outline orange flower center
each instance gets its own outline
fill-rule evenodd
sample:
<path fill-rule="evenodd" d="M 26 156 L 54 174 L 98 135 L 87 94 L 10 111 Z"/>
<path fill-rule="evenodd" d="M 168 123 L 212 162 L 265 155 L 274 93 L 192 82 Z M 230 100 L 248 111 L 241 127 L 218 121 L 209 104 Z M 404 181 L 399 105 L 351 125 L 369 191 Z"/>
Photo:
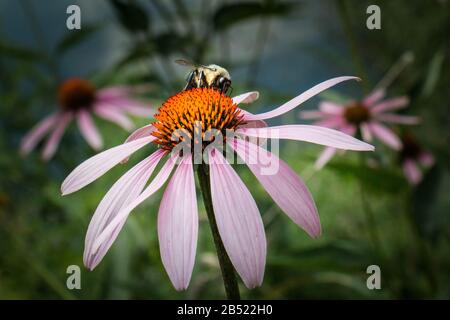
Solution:
<path fill-rule="evenodd" d="M 348 122 L 352 124 L 358 125 L 364 122 L 367 122 L 370 118 L 370 112 L 368 108 L 360 103 L 357 103 L 347 106 L 344 112 L 344 116 L 347 121 Z"/>
<path fill-rule="evenodd" d="M 66 110 L 71 110 L 75 111 L 84 108 L 90 108 L 95 100 L 95 87 L 88 81 L 83 79 L 77 78 L 71 78 L 62 83 L 59 88 L 58 93 L 58 99 L 61 107 Z"/>
<path fill-rule="evenodd" d="M 199 143 L 200 137 L 203 149 L 209 143 L 213 141 L 212 136 L 219 132 L 225 140 L 226 130 L 234 130 L 239 125 L 243 123 L 243 116 L 231 98 L 217 90 L 206 88 L 194 88 L 194 89 L 183 91 L 169 98 L 158 110 L 154 117 L 158 120 L 153 126 L 157 129 L 151 134 L 157 138 L 154 142 L 159 145 L 168 150 L 172 149 L 178 144 L 188 139 L 194 143 Z"/>

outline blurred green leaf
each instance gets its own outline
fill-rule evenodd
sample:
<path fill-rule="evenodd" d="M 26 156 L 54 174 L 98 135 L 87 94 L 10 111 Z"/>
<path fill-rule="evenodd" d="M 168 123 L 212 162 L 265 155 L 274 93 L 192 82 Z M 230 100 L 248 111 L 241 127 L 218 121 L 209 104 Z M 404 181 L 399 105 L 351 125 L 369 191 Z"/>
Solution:
<path fill-rule="evenodd" d="M 374 168 L 348 162 L 338 162 L 334 161 L 327 164 L 327 168 L 334 170 L 337 173 L 353 179 L 358 179 L 369 189 L 373 192 L 388 193 L 395 193 L 406 188 L 407 188 L 407 183 L 404 177 L 398 173 L 389 169 L 383 168 Z"/>
<path fill-rule="evenodd" d="M 432 94 L 440 77 L 440 76 L 445 58 L 444 50 L 438 50 L 434 55 L 430 63 L 428 70 L 423 87 L 422 91 L 422 95 L 425 96 Z"/>
<path fill-rule="evenodd" d="M 213 17 L 213 25 L 216 30 L 224 30 L 238 23 L 257 17 L 266 16 L 264 17 L 277 16 L 282 16 L 292 11 L 297 4 L 291 3 L 266 2 L 262 3 L 257 1 L 242 1 L 244 2 L 225 4 L 218 8 Z"/>
<path fill-rule="evenodd" d="M 42 61 L 46 60 L 46 56 L 43 54 L 35 50 L 8 43 L 2 42 L 0 42 L 0 51 L 1 55 L 9 56 L 14 58 L 17 59 L 31 61 Z"/>
<path fill-rule="evenodd" d="M 131 32 L 142 31 L 148 31 L 150 24 L 148 17 L 148 13 L 139 5 L 135 2 L 127 2 L 120 0 L 111 0 L 111 3 L 118 18 L 120 22 L 124 28 Z"/>
<path fill-rule="evenodd" d="M 156 49 L 159 54 L 166 55 L 174 53 L 179 52 L 185 53 L 185 49 L 192 41 L 192 37 L 183 36 L 173 32 L 165 32 L 157 35 L 151 40 Z"/>
<path fill-rule="evenodd" d="M 442 175 L 442 171 L 439 166 L 435 166 L 427 172 L 419 185 L 414 190 L 412 196 L 412 208 L 411 208 L 414 221 L 418 231 L 423 236 L 431 238 L 435 238 L 439 229 L 439 223 L 440 217 L 438 213 L 435 209 L 435 205 Z"/>
<path fill-rule="evenodd" d="M 100 27 L 100 25 L 87 25 L 89 26 L 84 26 L 79 30 L 74 30 L 68 31 L 59 43 L 56 49 L 57 54 L 61 54 L 82 42 L 95 33 Z"/>

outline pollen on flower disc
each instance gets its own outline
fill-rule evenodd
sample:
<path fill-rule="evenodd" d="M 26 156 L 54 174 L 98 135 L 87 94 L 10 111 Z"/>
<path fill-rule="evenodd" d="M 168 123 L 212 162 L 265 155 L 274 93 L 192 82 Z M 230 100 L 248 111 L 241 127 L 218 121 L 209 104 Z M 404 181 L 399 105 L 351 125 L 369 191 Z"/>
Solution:
<path fill-rule="evenodd" d="M 158 120 L 153 126 L 157 129 L 151 134 L 157 138 L 154 143 L 161 145 L 164 148 L 170 150 L 187 137 L 194 139 L 201 133 L 202 141 L 209 140 L 205 138 L 205 133 L 211 130 L 219 130 L 224 138 L 226 134 L 226 130 L 234 130 L 239 125 L 243 123 L 243 116 L 237 106 L 233 102 L 231 98 L 217 90 L 209 88 L 194 88 L 194 89 L 183 91 L 169 98 L 158 110 L 154 117 Z M 195 130 L 197 134 L 194 135 Z"/>

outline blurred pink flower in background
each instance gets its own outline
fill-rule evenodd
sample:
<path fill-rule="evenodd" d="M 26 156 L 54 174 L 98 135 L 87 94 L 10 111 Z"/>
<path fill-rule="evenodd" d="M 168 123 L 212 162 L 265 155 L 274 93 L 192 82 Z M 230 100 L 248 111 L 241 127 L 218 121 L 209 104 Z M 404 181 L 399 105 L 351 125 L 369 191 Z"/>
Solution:
<path fill-rule="evenodd" d="M 201 122 L 200 134 L 206 134 L 207 129 L 232 130 L 238 135 L 233 139 L 224 141 L 232 151 L 238 153 L 271 197 L 288 216 L 311 236 L 316 238 L 321 232 L 320 221 L 314 201 L 306 185 L 291 168 L 274 154 L 251 142 L 244 140 L 242 136 L 266 139 L 272 138 L 304 141 L 347 150 L 372 151 L 374 147 L 338 131 L 327 128 L 305 125 L 291 125 L 267 127 L 264 120 L 276 117 L 285 113 L 324 90 L 346 80 L 357 79 L 353 77 L 339 77 L 321 83 L 271 111 L 255 115 L 238 108 L 237 104 L 251 102 L 259 96 L 255 91 L 232 98 L 212 89 L 192 89 L 170 97 L 155 114 L 156 122 L 135 131 L 125 143 L 96 155 L 79 165 L 63 182 L 61 189 L 63 196 L 72 193 L 86 186 L 138 150 L 150 144 L 161 147 L 127 172 L 112 187 L 97 208 L 88 229 L 85 242 L 84 263 L 90 269 L 94 269 L 101 261 L 118 235 L 131 211 L 169 181 L 161 202 L 158 215 L 158 235 L 162 261 L 172 283 L 177 290 L 187 289 L 190 281 L 195 259 L 198 229 L 198 214 L 192 156 L 186 153 L 183 158 L 176 152 L 170 152 L 174 147 L 174 140 L 170 138 L 175 130 L 182 128 L 193 138 L 196 123 Z M 210 148 L 204 151 L 209 160 L 208 173 L 211 200 L 220 237 L 234 267 L 247 287 L 252 288 L 262 284 L 266 258 L 266 238 L 262 219 L 255 201 L 243 182 L 218 149 Z M 169 158 L 146 188 L 146 184 L 159 162 L 165 158 Z M 274 161 L 280 165 L 271 175 L 262 173 L 266 165 Z M 182 159 L 169 180 L 177 159 Z"/>
<path fill-rule="evenodd" d="M 401 136 L 402 144 L 402 148 L 399 153 L 401 165 L 406 178 L 413 185 L 418 184 L 422 179 L 422 172 L 420 167 L 428 168 L 432 166 L 435 161 L 433 155 L 429 152 L 424 150 L 413 135 L 410 133 L 406 133 Z"/>
<path fill-rule="evenodd" d="M 374 137 L 395 150 L 400 150 L 402 146 L 401 140 L 392 130 L 382 123 L 413 125 L 419 122 L 419 117 L 394 114 L 393 111 L 407 107 L 410 100 L 405 96 L 383 99 L 386 94 L 385 89 L 377 89 L 360 101 L 351 101 L 347 104 L 343 105 L 328 101 L 320 102 L 318 111 L 304 111 L 300 113 L 300 117 L 304 119 L 314 119 L 318 121 L 314 125 L 336 129 L 353 136 L 360 132 L 363 140 L 371 143 Z M 333 157 L 336 152 L 336 148 L 327 147 L 321 154 L 315 165 L 317 169 L 321 168 Z"/>
<path fill-rule="evenodd" d="M 95 150 L 100 150 L 103 145 L 102 138 L 93 122 L 92 115 L 95 114 L 104 119 L 114 123 L 129 131 L 134 128 L 133 122 L 127 117 L 126 112 L 138 116 L 147 117 L 153 115 L 154 110 L 131 98 L 131 94 L 135 91 L 132 87 L 110 87 L 97 90 L 89 81 L 78 78 L 70 78 L 61 84 L 58 91 L 58 104 L 59 110 L 43 119 L 22 139 L 20 149 L 21 153 L 25 155 L 32 151 L 48 132 L 49 134 L 42 153 L 42 158 L 47 161 L 53 156 L 57 149 L 67 126 L 72 120 L 76 119 L 80 132 L 89 145 Z"/>

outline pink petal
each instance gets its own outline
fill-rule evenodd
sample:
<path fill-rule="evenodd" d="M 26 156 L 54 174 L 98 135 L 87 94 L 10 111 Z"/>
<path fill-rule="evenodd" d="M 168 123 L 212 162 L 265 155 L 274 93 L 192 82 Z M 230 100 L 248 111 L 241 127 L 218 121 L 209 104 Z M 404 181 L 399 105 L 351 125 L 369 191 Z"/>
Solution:
<path fill-rule="evenodd" d="M 407 160 L 403 163 L 403 167 L 404 173 L 410 183 L 414 185 L 420 182 L 422 178 L 422 174 L 415 162 L 412 160 Z"/>
<path fill-rule="evenodd" d="M 344 120 L 341 116 L 329 116 L 329 117 L 320 121 L 314 123 L 315 126 L 319 126 L 324 127 L 335 129 L 342 126 L 345 122 L 345 118 Z"/>
<path fill-rule="evenodd" d="M 387 145 L 396 150 L 400 149 L 402 144 L 399 138 L 392 130 L 381 124 L 377 122 L 372 122 L 368 124 L 368 125 L 373 135 L 383 142 Z"/>
<path fill-rule="evenodd" d="M 316 110 L 312 111 L 301 111 L 299 114 L 300 118 L 303 119 L 307 120 L 316 119 L 320 119 L 329 116 L 328 114 L 321 111 L 317 111 Z"/>
<path fill-rule="evenodd" d="M 101 248 L 104 243 L 110 241 L 109 239 L 115 235 L 115 230 L 121 226 L 125 222 L 132 210 L 158 190 L 162 187 L 169 177 L 176 163 L 178 156 L 174 156 L 168 159 L 159 172 L 153 180 L 141 194 L 125 207 L 120 210 L 99 235 L 94 241 L 92 248 L 92 252 L 95 253 Z"/>
<path fill-rule="evenodd" d="M 194 265 L 197 242 L 198 226 L 198 213 L 192 161 L 190 156 L 184 158 L 176 170 L 167 187 L 162 198 L 158 215 L 158 236 L 162 261 L 172 283 L 176 290 L 183 290 L 188 287 L 191 277 Z"/>
<path fill-rule="evenodd" d="M 403 108 L 407 106 L 409 102 L 409 101 L 408 97 L 404 96 L 402 97 L 398 97 L 386 100 L 383 101 L 373 106 L 371 110 L 372 113 L 375 114 L 388 111 L 391 111 Z"/>
<path fill-rule="evenodd" d="M 66 112 L 59 117 L 58 116 L 58 121 L 46 143 L 41 157 L 45 160 L 52 158 L 58 147 L 61 139 L 68 124 L 69 124 L 73 117 L 72 113 Z"/>
<path fill-rule="evenodd" d="M 304 141 L 332 147 L 340 149 L 362 151 L 373 151 L 374 147 L 368 144 L 339 131 L 323 127 L 304 125 L 288 125 L 282 126 L 263 128 L 236 129 L 236 133 L 255 137 L 277 139 L 286 139 Z"/>
<path fill-rule="evenodd" d="M 239 126 L 239 127 L 246 128 L 246 127 L 251 128 L 256 128 L 267 127 L 267 123 L 265 121 L 261 120 L 251 120 L 251 117 L 255 116 L 251 113 L 245 110 L 241 109 L 239 109 L 242 115 L 245 122 L 245 123 Z"/>
<path fill-rule="evenodd" d="M 353 136 L 354 136 L 357 130 L 356 126 L 348 124 L 346 125 L 344 125 L 338 130 L 348 135 Z"/>
<path fill-rule="evenodd" d="M 109 101 L 109 103 L 117 107 L 121 108 L 130 113 L 136 116 L 145 117 L 149 117 L 154 115 L 155 111 L 155 109 L 147 105 L 142 102 L 128 98 L 116 98 L 118 99 L 113 99 Z"/>
<path fill-rule="evenodd" d="M 360 126 L 362 136 L 363 140 L 367 142 L 371 142 L 372 140 L 372 134 L 369 127 L 367 123 L 362 123 Z"/>
<path fill-rule="evenodd" d="M 419 161 L 421 164 L 422 165 L 426 167 L 430 167 L 434 165 L 435 161 L 435 159 L 433 155 L 431 153 L 427 152 L 422 152 L 419 157 Z"/>
<path fill-rule="evenodd" d="M 315 164 L 315 169 L 318 170 L 322 169 L 331 159 L 335 154 L 337 150 L 334 148 L 328 147 L 324 149 L 324 150 L 316 161 Z"/>
<path fill-rule="evenodd" d="M 65 195 L 72 193 L 82 188 L 95 180 L 116 165 L 122 160 L 149 143 L 155 139 L 154 137 L 146 137 L 131 142 L 120 145 L 102 152 L 92 157 L 85 161 L 73 170 L 66 178 L 62 184 L 61 189 L 62 194 Z"/>
<path fill-rule="evenodd" d="M 409 125 L 415 125 L 420 123 L 420 118 L 415 116 L 409 116 L 393 114 L 385 113 L 381 113 L 376 116 L 376 119 L 382 121 L 390 123 L 402 124 Z"/>
<path fill-rule="evenodd" d="M 262 120 L 272 118 L 283 114 L 293 109 L 302 103 L 308 100 L 314 96 L 327 89 L 344 81 L 351 80 L 360 80 L 356 77 L 338 77 L 336 78 L 330 79 L 321 83 L 306 91 L 279 107 L 274 110 L 252 116 L 249 120 Z"/>
<path fill-rule="evenodd" d="M 240 178 L 227 162 L 220 152 L 215 149 L 209 152 L 211 190 L 214 212 L 219 232 L 226 250 L 233 265 L 245 284 L 249 288 L 253 288 L 261 285 L 263 279 L 266 256 L 266 241 L 263 223 L 254 199 Z"/>
<path fill-rule="evenodd" d="M 39 122 L 32 128 L 30 132 L 25 135 L 21 142 L 20 150 L 21 154 L 25 155 L 29 153 L 39 142 L 55 123 L 59 120 L 61 115 L 59 113 L 55 113 L 48 116 Z"/>
<path fill-rule="evenodd" d="M 238 104 L 242 103 L 247 104 L 251 103 L 255 101 L 259 98 L 259 92 L 255 91 L 251 91 L 253 92 L 249 92 L 233 97 L 232 99 L 234 104 Z"/>
<path fill-rule="evenodd" d="M 91 115 L 85 110 L 80 110 L 77 116 L 78 124 L 80 131 L 88 143 L 94 150 L 98 150 L 102 148 L 103 142 L 102 144 L 102 139 L 94 123 L 93 123 Z"/>
<path fill-rule="evenodd" d="M 127 143 L 144 137 L 151 136 L 151 134 L 155 129 L 152 124 L 150 124 L 135 130 L 132 134 L 128 136 L 124 143 Z M 121 163 L 124 164 L 129 160 L 129 157 L 122 159 Z"/>
<path fill-rule="evenodd" d="M 319 236 L 321 232 L 320 221 L 314 201 L 307 187 L 297 174 L 283 161 L 274 154 L 252 143 L 240 139 L 236 139 L 232 142 L 228 143 L 246 163 L 250 169 L 272 198 L 285 213 L 298 225 L 308 233 L 311 237 L 315 237 Z M 271 169 L 270 165 L 278 167 Z"/>
<path fill-rule="evenodd" d="M 369 107 L 381 100 L 385 95 L 386 94 L 385 89 L 376 89 L 365 98 L 362 103 L 366 106 Z"/>
<path fill-rule="evenodd" d="M 118 108 L 109 104 L 110 105 L 104 104 L 97 104 L 94 110 L 96 114 L 104 119 L 114 123 L 128 131 L 132 129 L 134 126 L 133 122 Z"/>
<path fill-rule="evenodd" d="M 86 236 L 84 256 L 84 263 L 90 270 L 94 269 L 103 258 L 113 243 L 122 228 L 125 221 L 116 228 L 112 236 L 105 242 L 102 245 L 95 254 L 92 249 L 94 241 L 105 228 L 119 212 L 139 196 L 148 180 L 162 157 L 166 154 L 160 149 L 136 165 L 121 177 L 112 187 L 104 197 L 98 206 L 90 222 Z"/>
<path fill-rule="evenodd" d="M 139 139 L 143 137 L 151 136 L 152 133 L 155 129 L 152 124 L 148 125 L 147 125 L 136 130 L 126 139 L 125 143 L 133 141 Z"/>
<path fill-rule="evenodd" d="M 131 92 L 132 91 L 131 87 L 123 86 L 113 86 L 115 87 L 110 87 L 101 89 L 97 91 L 97 99 L 100 100 L 109 100 L 128 96 Z"/>
<path fill-rule="evenodd" d="M 343 106 L 337 104 L 332 102 L 326 101 L 324 101 L 319 104 L 319 110 L 324 113 L 334 115 L 342 115 L 344 111 L 344 110 Z"/>
<path fill-rule="evenodd" d="M 103 102 L 108 101 L 119 98 L 127 98 L 134 94 L 147 93 L 151 88 L 151 86 L 147 84 L 143 84 L 141 85 L 128 86 L 122 85 L 124 86 L 116 86 L 105 88 L 98 90 L 96 95 L 97 101 L 101 101 Z"/>

